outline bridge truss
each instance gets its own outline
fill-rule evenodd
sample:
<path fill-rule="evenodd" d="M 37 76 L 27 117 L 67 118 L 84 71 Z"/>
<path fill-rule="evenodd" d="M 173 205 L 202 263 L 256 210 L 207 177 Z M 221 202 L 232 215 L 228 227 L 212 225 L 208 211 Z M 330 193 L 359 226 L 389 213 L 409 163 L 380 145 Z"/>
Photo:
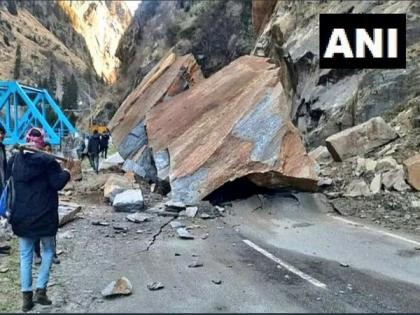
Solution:
<path fill-rule="evenodd" d="M 61 138 L 70 134 L 75 134 L 76 129 L 68 119 L 54 100 L 49 94 L 47 90 L 22 85 L 15 81 L 0 81 L 0 122 L 4 127 L 6 131 L 6 136 L 3 143 L 6 145 L 20 144 L 25 143 L 25 136 L 30 127 L 38 127 L 44 130 L 48 141 L 53 145 L 57 145 L 61 143 Z"/>

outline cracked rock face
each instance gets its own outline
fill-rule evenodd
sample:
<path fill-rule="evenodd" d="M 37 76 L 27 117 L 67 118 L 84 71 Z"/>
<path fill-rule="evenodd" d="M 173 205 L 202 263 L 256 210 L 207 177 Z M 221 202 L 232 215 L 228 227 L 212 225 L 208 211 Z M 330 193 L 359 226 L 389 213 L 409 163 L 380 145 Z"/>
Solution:
<path fill-rule="evenodd" d="M 260 30 L 253 54 L 272 58 L 280 62 L 285 55 L 295 72 L 293 76 L 297 81 L 296 95 L 294 101 L 296 112 L 294 119 L 305 136 L 308 145 L 312 148 L 323 145 L 326 138 L 345 129 L 364 122 L 376 116 L 391 112 L 415 96 L 420 82 L 420 71 L 418 55 L 420 45 L 419 18 L 419 1 L 392 2 L 388 1 L 278 1 L 271 14 L 271 1 L 253 0 L 253 27 Z M 319 14 L 328 14 L 341 13 L 405 13 L 407 17 L 407 69 L 319 69 Z M 266 17 L 265 12 L 269 12 L 269 21 L 260 27 L 261 22 Z M 273 53 L 273 47 L 277 47 L 276 53 Z"/>
<path fill-rule="evenodd" d="M 131 171 L 142 177 L 155 181 L 157 178 L 166 179 L 168 173 L 164 158 L 165 156 L 161 153 L 156 156 L 152 157 L 152 153 L 148 145 L 148 141 L 144 119 L 147 113 L 155 106 L 165 100 L 170 99 L 177 94 L 191 87 L 195 84 L 203 79 L 202 73 L 192 54 L 180 57 L 170 51 L 146 76 L 136 88 L 124 101 L 110 122 L 109 127 L 112 133 L 113 141 L 117 146 L 120 154 L 126 160 L 123 166 L 124 171 Z"/>
<path fill-rule="evenodd" d="M 146 122 L 149 145 L 154 153 L 168 150 L 170 161 L 169 177 L 172 190 L 173 200 L 191 204 L 196 203 L 227 182 L 244 177 L 261 186 L 273 188 L 291 186 L 306 190 L 314 190 L 316 185 L 315 163 L 306 153 L 299 132 L 290 121 L 292 108 L 289 94 L 284 89 L 280 81 L 281 69 L 275 67 L 264 58 L 243 56 L 198 85 L 166 102 L 161 103 L 152 108 L 147 115 Z"/>

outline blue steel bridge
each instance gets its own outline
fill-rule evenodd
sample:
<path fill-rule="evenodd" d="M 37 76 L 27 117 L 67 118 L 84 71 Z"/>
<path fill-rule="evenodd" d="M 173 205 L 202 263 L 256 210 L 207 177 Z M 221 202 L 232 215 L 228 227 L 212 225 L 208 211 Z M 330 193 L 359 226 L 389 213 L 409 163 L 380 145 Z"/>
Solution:
<path fill-rule="evenodd" d="M 54 100 L 49 94 L 47 90 L 28 86 L 22 85 L 16 81 L 0 81 L 0 122 L 4 127 L 6 131 L 6 136 L 4 142 L 5 145 L 12 145 L 25 143 L 25 136 L 30 127 L 41 127 L 45 132 L 47 141 L 54 145 L 60 145 L 62 137 L 75 134 L 76 130 L 72 124 Z"/>

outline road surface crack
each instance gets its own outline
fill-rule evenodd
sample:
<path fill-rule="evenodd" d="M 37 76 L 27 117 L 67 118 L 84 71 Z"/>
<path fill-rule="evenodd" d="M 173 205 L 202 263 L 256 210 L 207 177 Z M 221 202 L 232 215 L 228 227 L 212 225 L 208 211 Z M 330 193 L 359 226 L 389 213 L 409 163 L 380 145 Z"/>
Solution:
<path fill-rule="evenodd" d="M 174 217 L 162 225 L 160 227 L 157 233 L 153 235 L 152 239 L 149 243 L 147 247 L 144 251 L 149 251 L 149 249 L 153 246 L 155 242 L 157 237 L 161 234 L 164 228 L 174 220 L 175 220 L 175 217 Z"/>

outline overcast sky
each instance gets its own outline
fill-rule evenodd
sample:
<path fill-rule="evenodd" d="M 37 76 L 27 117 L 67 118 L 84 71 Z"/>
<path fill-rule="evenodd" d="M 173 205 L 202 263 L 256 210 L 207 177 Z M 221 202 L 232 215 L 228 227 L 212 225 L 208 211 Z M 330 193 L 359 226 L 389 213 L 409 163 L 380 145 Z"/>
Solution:
<path fill-rule="evenodd" d="M 141 1 L 131 0 L 127 0 L 125 1 L 130 10 L 133 15 L 134 15 L 135 11 L 136 10 L 138 5 Z"/>

